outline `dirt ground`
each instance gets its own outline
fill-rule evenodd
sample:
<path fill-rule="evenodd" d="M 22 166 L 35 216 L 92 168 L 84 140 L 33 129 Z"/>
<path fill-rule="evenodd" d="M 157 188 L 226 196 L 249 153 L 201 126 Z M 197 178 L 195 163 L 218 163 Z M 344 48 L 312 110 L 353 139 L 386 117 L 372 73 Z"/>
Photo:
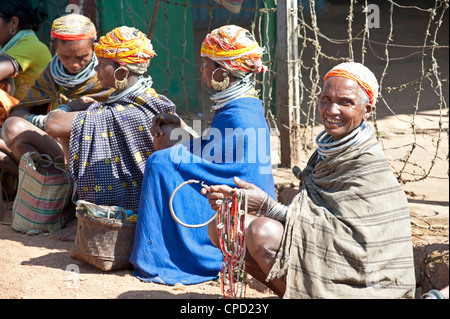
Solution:
<path fill-rule="evenodd" d="M 42 235 L 29 236 L 14 231 L 11 226 L 11 210 L 8 210 L 0 223 L 0 298 L 11 299 L 33 299 L 37 298 L 50 299 L 103 299 L 116 298 L 133 299 L 146 298 L 157 299 L 161 298 L 206 299 L 214 299 L 222 296 L 218 280 L 190 286 L 177 285 L 172 287 L 158 284 L 141 282 L 132 275 L 130 270 L 104 272 L 84 263 L 70 258 L 70 252 L 73 242 L 54 239 L 51 235 Z M 446 252 L 446 280 L 441 274 L 436 285 L 448 284 L 449 214 L 449 189 L 447 171 L 447 164 L 444 153 L 437 162 L 430 177 L 422 182 L 406 184 L 404 188 L 410 201 L 413 242 L 415 248 L 417 281 L 419 287 L 424 281 L 425 266 L 423 261 L 431 251 Z M 288 169 L 275 169 L 274 174 L 277 186 L 280 192 L 296 187 L 297 182 Z M 246 298 L 277 298 L 269 290 L 254 289 L 253 280 L 246 291 Z M 398 119 L 387 117 L 377 123 L 387 132 L 398 132 L 402 129 L 398 124 Z M 407 134 L 393 134 L 382 139 L 386 148 L 392 145 L 403 145 L 408 138 Z M 387 151 L 387 156 L 396 156 L 397 148 Z M 433 116 L 433 111 L 429 111 L 427 116 Z M 430 276 L 438 276 L 432 272 Z M 420 286 L 417 293 L 420 294 Z"/>
<path fill-rule="evenodd" d="M 70 258 L 70 251 L 73 246 L 73 241 L 54 239 L 51 234 L 27 235 L 14 231 L 11 226 L 11 210 L 8 210 L 0 224 L 0 280 L 0 299 L 116 299 L 165 299 L 169 298 L 198 299 L 215 299 L 221 296 L 221 288 L 218 280 L 196 285 L 185 286 L 180 284 L 172 286 L 141 282 L 133 276 L 130 269 L 110 272 L 103 272 L 82 262 Z M 276 297 L 269 290 L 260 292 L 247 286 L 246 297 L 251 298 L 271 298 Z M 249 286 L 254 287 L 253 281 Z"/>

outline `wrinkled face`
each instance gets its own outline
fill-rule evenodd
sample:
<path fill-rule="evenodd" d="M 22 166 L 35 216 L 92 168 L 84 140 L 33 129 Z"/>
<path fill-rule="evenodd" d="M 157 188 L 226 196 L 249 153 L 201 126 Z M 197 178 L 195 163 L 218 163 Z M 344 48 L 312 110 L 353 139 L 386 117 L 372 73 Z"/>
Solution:
<path fill-rule="evenodd" d="M 119 64 L 109 59 L 99 57 L 98 60 L 98 65 L 94 68 L 97 73 L 97 77 L 103 87 L 108 88 L 114 87 L 115 85 L 114 77 L 114 73 L 117 67 L 119 67 Z"/>
<path fill-rule="evenodd" d="M 93 40 L 66 41 L 63 41 L 59 39 L 55 39 L 54 43 L 56 54 L 66 70 L 72 74 L 76 74 L 82 71 L 88 64 L 91 60 L 93 55 Z"/>
<path fill-rule="evenodd" d="M 328 134 L 332 135 L 335 141 L 343 138 L 352 132 L 357 127 L 361 124 L 363 120 L 369 118 L 374 108 L 375 107 L 368 103 L 361 104 L 361 89 L 357 82 L 343 77 L 337 77 L 333 76 L 328 79 L 324 85 L 319 104 L 319 112 L 325 129 Z"/>

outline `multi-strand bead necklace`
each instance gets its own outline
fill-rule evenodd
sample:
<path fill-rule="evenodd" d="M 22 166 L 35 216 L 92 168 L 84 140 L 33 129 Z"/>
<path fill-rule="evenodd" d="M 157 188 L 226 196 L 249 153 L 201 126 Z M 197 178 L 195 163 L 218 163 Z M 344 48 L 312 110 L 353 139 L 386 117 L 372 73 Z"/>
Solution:
<path fill-rule="evenodd" d="M 169 208 L 172 216 L 176 222 L 185 227 L 192 228 L 204 227 L 215 219 L 218 221 L 217 227 L 219 236 L 220 248 L 223 258 L 223 262 L 221 270 L 221 288 L 223 297 L 232 299 L 241 298 L 245 295 L 245 254 L 246 250 L 245 237 L 245 219 L 247 212 L 247 197 L 244 189 L 237 190 L 233 190 L 231 198 L 224 199 L 221 206 L 207 222 L 200 224 L 186 224 L 177 217 L 173 209 L 173 199 L 177 191 L 185 185 L 200 182 L 196 180 L 189 180 L 179 185 L 173 192 L 169 200 Z M 202 187 L 209 188 L 208 186 L 202 183 Z M 242 206 L 242 200 L 244 196 L 244 203 Z M 228 290 L 226 288 L 228 282 Z"/>

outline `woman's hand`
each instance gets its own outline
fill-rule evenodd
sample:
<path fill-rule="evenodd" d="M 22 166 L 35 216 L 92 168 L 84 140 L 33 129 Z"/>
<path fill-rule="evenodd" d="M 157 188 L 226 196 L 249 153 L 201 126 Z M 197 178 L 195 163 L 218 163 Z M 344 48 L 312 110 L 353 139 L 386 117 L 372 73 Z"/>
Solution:
<path fill-rule="evenodd" d="M 155 116 L 152 121 L 152 126 L 150 131 L 151 133 L 155 138 L 164 135 L 164 132 L 161 127 L 164 124 L 174 124 L 180 126 L 181 122 L 180 118 L 176 115 L 167 113 L 160 113 Z"/>
<path fill-rule="evenodd" d="M 248 212 L 252 214 L 256 214 L 262 207 L 266 205 L 268 200 L 269 195 L 255 185 L 241 180 L 237 176 L 233 179 L 238 187 L 246 190 L 246 192 L 242 192 L 242 201 L 245 202 L 245 194 L 247 197 L 247 202 Z M 232 197 L 232 193 L 235 188 L 225 185 L 212 185 L 209 190 L 205 188 L 201 189 L 201 193 L 207 197 L 212 209 L 216 211 L 221 207 L 223 199 Z"/>
<path fill-rule="evenodd" d="M 97 102 L 96 100 L 90 97 L 84 96 L 76 100 L 71 101 L 65 104 L 68 105 L 71 109 L 73 111 L 81 111 L 85 110 L 92 104 Z"/>

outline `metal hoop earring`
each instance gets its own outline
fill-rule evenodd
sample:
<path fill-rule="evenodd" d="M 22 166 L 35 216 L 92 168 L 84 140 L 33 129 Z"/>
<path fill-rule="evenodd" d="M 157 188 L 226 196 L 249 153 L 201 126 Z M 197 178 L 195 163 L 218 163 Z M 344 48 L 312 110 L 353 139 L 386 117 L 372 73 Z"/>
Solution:
<path fill-rule="evenodd" d="M 121 68 L 119 66 L 114 72 L 113 77 L 114 75 L 115 85 L 115 89 L 117 90 L 121 90 L 125 89 L 128 84 L 128 79 L 127 77 L 123 77 L 125 78 L 121 80 L 117 80 L 116 76 L 116 72 Z"/>
<path fill-rule="evenodd" d="M 14 36 L 17 32 L 17 31 L 18 30 L 14 29 L 11 28 L 10 30 L 10 34 Z"/>
<path fill-rule="evenodd" d="M 222 91 L 229 87 L 230 81 L 230 79 L 226 70 L 222 68 L 218 68 L 212 72 L 211 80 L 211 84 L 214 90 L 215 89 L 217 91 Z M 224 77 L 223 81 L 219 82 L 215 81 L 214 79 L 214 75 L 217 70 L 224 70 L 223 77 Z"/>

